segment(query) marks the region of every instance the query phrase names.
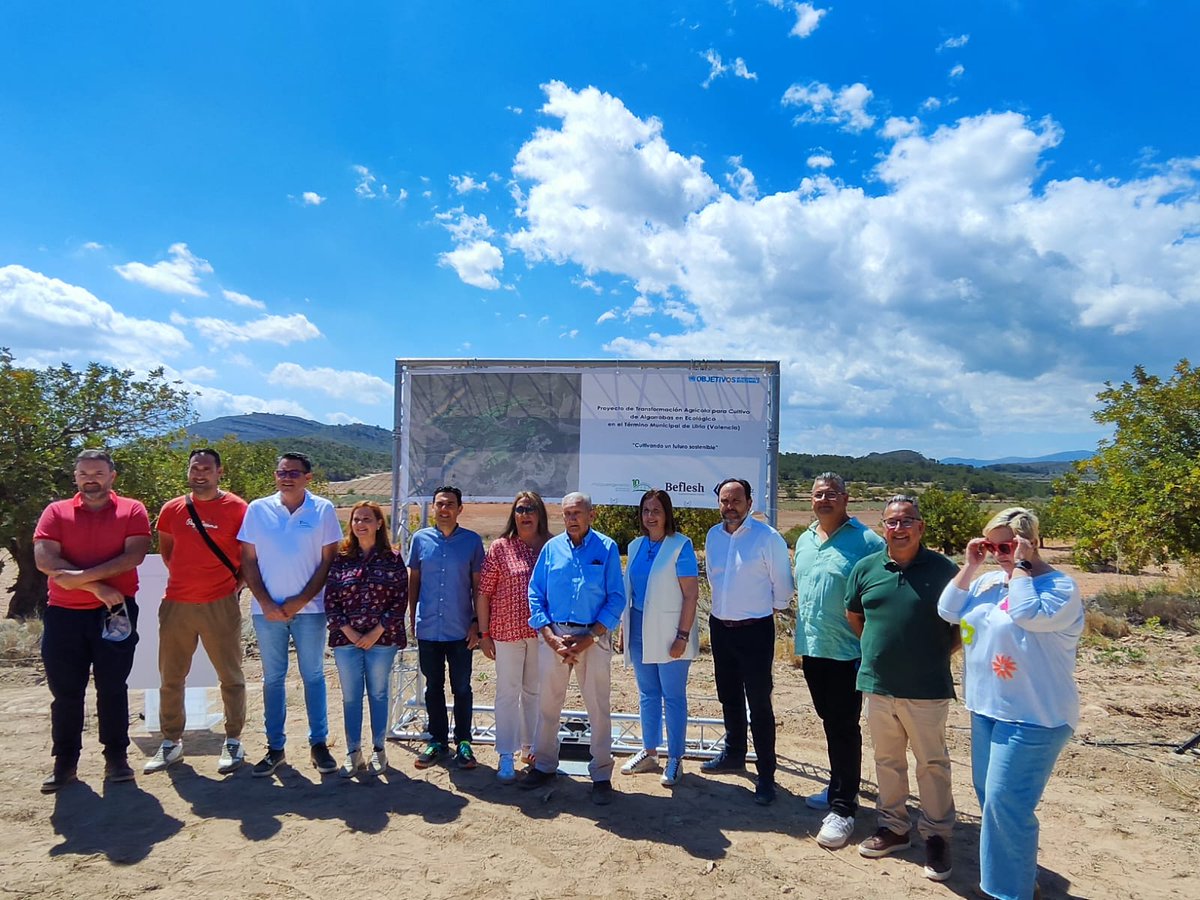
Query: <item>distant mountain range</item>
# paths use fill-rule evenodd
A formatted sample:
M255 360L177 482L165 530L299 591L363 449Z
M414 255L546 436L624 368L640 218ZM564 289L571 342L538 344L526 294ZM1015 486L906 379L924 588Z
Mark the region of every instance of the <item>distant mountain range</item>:
M979 468L990 467L1000 465L1036 465L1046 463L1068 463L1089 458L1096 454L1094 450L1074 450L1036 457L1020 457L1012 456L994 459L981 459L950 457L939 459L941 463L949 465L964 465Z
M264 413L251 413L237 416L226 416L194 424L187 429L189 434L209 440L216 440L231 435L244 442L281 441L296 437L320 439L360 449L391 454L393 447L393 432L376 426L362 424L328 425L299 417Z
M208 441L215 441L231 436L244 443L269 443L280 452L291 450L303 452L311 458L317 471L330 481L345 481L364 475L392 471L393 432L376 426L362 424L328 425L298 417L264 413L221 417L192 425L187 430L190 435Z

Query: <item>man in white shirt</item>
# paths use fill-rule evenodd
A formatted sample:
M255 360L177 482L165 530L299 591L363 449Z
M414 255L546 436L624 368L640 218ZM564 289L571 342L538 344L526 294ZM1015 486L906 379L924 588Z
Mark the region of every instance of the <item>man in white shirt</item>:
M746 480L729 478L716 487L722 519L706 536L706 570L712 593L710 636L717 693L722 706L726 732L722 754L700 766L706 774L744 771L747 751L747 706L756 755L758 776L754 800L761 805L768 805L775 800L775 722L771 697L775 637L774 612L789 608L794 588L787 545L777 531L751 517L751 486Z

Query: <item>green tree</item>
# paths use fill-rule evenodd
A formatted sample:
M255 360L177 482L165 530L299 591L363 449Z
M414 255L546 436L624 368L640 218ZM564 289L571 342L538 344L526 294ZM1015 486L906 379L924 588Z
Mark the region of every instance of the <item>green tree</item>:
M925 542L947 554L961 552L972 538L979 536L984 520L983 507L965 489L946 491L936 487L930 487L919 496L921 513L925 523Z
M157 369L138 379L133 372L92 363L79 370L65 364L41 370L17 367L9 349L0 347L0 544L9 551L18 571L7 613L8 617L26 617L40 613L46 599L46 579L34 565L32 536L39 514L50 501L74 495L73 459L82 448L110 447L121 472L123 447L133 447L140 441L163 437L192 419L189 395ZM125 490L119 478L117 490Z
M1061 500L1059 507L1076 537L1076 558L1082 565L1117 565L1118 569L1136 571L1151 562L1162 564L1175 557L1193 566L1200 558L1200 368L1192 368L1186 358L1180 360L1167 380L1148 373L1141 365L1134 368L1131 380L1115 386L1109 381L1097 396L1100 406L1092 418L1114 428L1113 439L1100 441L1095 456L1079 463L1054 486Z

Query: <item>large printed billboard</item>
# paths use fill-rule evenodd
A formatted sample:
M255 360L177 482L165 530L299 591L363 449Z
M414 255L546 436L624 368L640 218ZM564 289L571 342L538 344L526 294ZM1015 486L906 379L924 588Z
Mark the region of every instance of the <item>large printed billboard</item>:
M518 490L533 489L552 501L575 489L590 493L596 503L634 504L648 487L666 488L678 506L712 507L714 486L727 476L747 479L759 497L767 497L772 447L772 395L777 386L777 363L635 363L487 361L398 361L398 422L401 499L428 498L440 484L454 484L475 501L508 501Z

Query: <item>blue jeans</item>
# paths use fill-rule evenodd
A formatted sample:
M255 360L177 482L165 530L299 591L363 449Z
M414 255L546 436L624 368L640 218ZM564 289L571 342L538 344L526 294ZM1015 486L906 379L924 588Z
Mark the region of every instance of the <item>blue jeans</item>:
M1026 900L1032 896L1036 877L1039 826L1035 811L1058 756L1074 732L1068 725L1052 728L1000 721L972 712L972 763L973 781L981 810L980 864L982 890L998 900Z
M433 742L448 746L449 720L445 699L446 671L449 668L450 686L453 697L455 744L465 741L470 742L472 734L473 693L471 684L472 670L472 652L465 640L439 641L418 639L418 656L420 671L426 682L425 699L429 734Z
M265 730L268 747L275 750L283 749L286 742L286 684L289 638L295 643L298 668L302 679L309 727L308 740L310 745L327 743L328 731L326 690L324 670L324 652L327 635L325 614L297 614L288 621L268 621L261 613L252 616L262 663Z
M682 757L685 751L688 712L686 690L691 661L681 659L666 663L643 663L643 610L631 608L627 638L639 691L639 707L644 749L656 751L661 743L664 713L665 709L668 758Z
M346 750L351 753L361 749L363 701L364 689L368 700L373 748L383 748L388 726L390 676L398 647L375 644L366 651L352 645L335 647L333 652L342 692Z

